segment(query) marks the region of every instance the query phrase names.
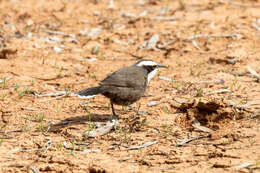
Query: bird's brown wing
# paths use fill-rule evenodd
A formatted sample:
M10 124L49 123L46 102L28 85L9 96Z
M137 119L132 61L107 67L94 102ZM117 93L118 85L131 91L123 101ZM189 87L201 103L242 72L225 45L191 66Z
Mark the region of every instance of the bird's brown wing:
M147 71L141 67L135 66L131 66L129 67L125 67L113 73L107 77L102 81L101 81L100 85L105 86L110 86L127 87L131 87L146 86L147 80Z

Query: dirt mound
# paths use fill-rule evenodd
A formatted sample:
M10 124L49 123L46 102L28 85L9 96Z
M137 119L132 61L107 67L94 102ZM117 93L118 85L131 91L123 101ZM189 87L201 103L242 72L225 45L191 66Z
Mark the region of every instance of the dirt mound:
M225 127L227 123L228 123L234 119L241 118L241 116L239 117L235 117L237 116L235 110L230 107L227 106L222 102L216 100L204 101L199 101L193 100L192 102L188 103L183 103L176 109L179 111L183 113L184 113L177 121L181 126L190 130L194 129L193 123L194 125L194 120L196 120L203 126L205 126L214 130L217 130Z

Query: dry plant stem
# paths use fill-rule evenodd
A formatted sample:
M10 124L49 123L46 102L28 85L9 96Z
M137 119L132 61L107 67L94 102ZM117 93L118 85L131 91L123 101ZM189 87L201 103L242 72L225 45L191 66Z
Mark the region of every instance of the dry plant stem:
M219 80L217 81L201 81L195 83L202 84L224 84L224 80Z
M9 151L9 153L13 153L21 151L24 152L37 151L41 151L46 152L51 146L52 141L49 139L44 145L42 148L38 148L26 149L17 148L13 150Z
M230 33L232 34L218 34L204 35L200 35L202 34L192 36L188 38L187 39L187 40L191 40L191 41L198 38L225 38L236 37L242 34L234 33Z
M248 163L244 163L236 167L236 168L234 169L239 170L243 168L246 168L253 165L253 163L251 162L246 162Z
M53 100L60 99L64 97L70 96L74 96L74 93L63 91L54 91L56 92L52 92L43 94L36 94L38 93L34 94L38 97L46 97L57 96L53 98L52 98L40 100L42 101L40 102L44 102Z
M197 48L198 50L202 50L201 49L198 44L194 39L190 40L192 41L192 43L196 49Z
M159 142L157 141L151 141L153 142L149 142L145 144L138 146L132 146L125 149L127 150L135 150L150 146L155 144Z
M61 96L60 96L52 98L40 100L41 102L45 102L59 99L66 97L68 95L63 95Z
M5 82L6 82L14 77L10 76L9 76L5 78ZM0 84L3 83L4 80L0 80Z
M260 83L260 75L253 69L249 66L247 66L248 71L256 78L257 78L258 83Z
M216 94L223 93L227 93L232 91L228 89L218 89L220 90L216 90L207 94L208 95Z
M23 107L20 109L24 110L31 111L37 111L39 109L28 107Z
M49 78L42 78L33 76L31 77L39 80L48 81L64 78L62 77L66 77L64 76L60 76Z
M60 31L46 30L44 30L44 32L50 34L61 35L70 37L74 37L73 36L72 34L68 34Z
M23 132L23 130L21 129L17 130L10 130L12 131L4 130L0 130L0 133L4 133L5 134L10 133Z
M210 133L214 131L206 127L200 125L200 122L194 117L193 116L193 121L192 125L193 127L198 129L204 132Z
M245 104L241 105L237 105L237 107L245 108L248 107L255 105L260 105L260 101L250 101Z
M172 21L181 20L181 18L168 17L160 16L156 16L151 18L153 19L152 20L166 21Z
M44 147L42 147L42 150L45 152L51 147L52 141L53 140L49 139L48 140L44 145Z
M198 44L195 40L195 39L200 38L231 38L229 37L234 38L240 39L240 37L244 37L240 34L236 33L232 33L230 34L225 34L227 35L220 34L204 35L200 35L202 34L192 36L186 39L187 40L192 42L193 46L197 49L202 53L211 53L207 51L202 51Z
M118 121L116 120L118 119L113 119L113 120L106 123L107 124L98 128L94 129L93 130L84 132L84 136L89 137L95 137L102 136L108 133L116 126L120 125Z
M256 28L258 32L259 31L260 33L260 28L257 24L253 23L252 26Z
M194 140L195 140L208 137L209 135L205 136L199 136L185 139L181 140L181 142L175 145L178 146L182 146Z
M68 94L70 94L65 91L54 91L56 92L52 92L44 94L39 94L35 93L36 96L39 97L43 97L58 96L62 96Z
M159 76L159 79L171 82L177 82L177 81L170 78L165 77L163 76Z
M163 49L172 44L173 44L179 40L176 40L178 39L174 40L161 44L159 44L156 46L160 49Z
M40 173L40 172L37 168L33 166L29 166L29 169L32 170L33 173Z
M260 4L245 4L237 2L235 2L231 0L226 0L229 4L242 7L249 8L259 8L260 6Z

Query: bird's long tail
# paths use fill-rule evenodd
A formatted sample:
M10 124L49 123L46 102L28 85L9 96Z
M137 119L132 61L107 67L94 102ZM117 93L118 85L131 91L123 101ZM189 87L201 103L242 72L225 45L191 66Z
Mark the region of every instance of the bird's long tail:
M79 97L82 98L90 98L96 96L96 95L101 93L100 88L100 86L96 87L94 87L85 89L78 92L74 93L74 95Z

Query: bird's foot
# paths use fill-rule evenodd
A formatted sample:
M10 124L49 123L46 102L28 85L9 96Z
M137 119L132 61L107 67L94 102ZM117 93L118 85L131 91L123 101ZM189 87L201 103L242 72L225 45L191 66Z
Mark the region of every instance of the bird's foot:
M110 117L111 122L113 120L117 120L121 117L119 115L115 114L111 114Z

